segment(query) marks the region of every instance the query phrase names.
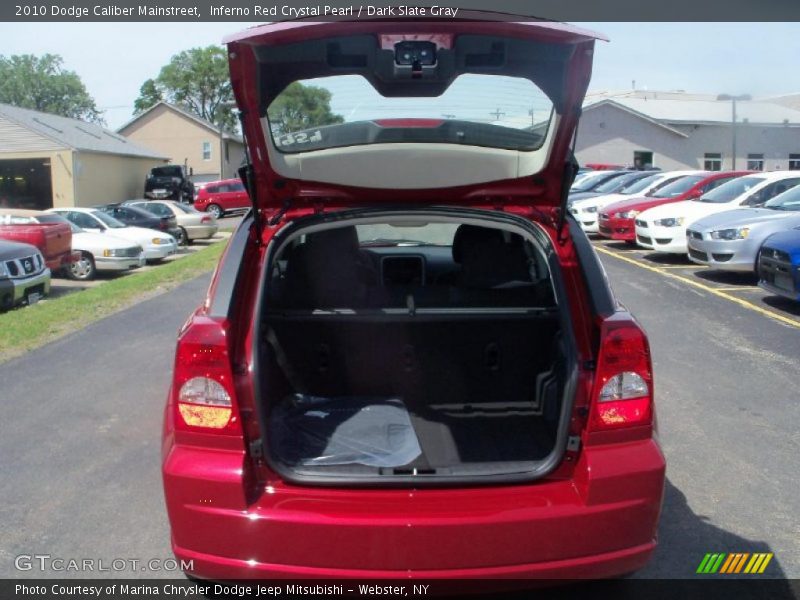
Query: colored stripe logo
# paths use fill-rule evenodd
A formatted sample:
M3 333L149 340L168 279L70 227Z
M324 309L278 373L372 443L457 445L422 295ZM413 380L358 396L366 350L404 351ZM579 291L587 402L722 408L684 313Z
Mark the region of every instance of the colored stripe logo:
M748 574L763 574L773 557L773 553L707 553L702 560L695 573L702 574L737 574L741 573Z

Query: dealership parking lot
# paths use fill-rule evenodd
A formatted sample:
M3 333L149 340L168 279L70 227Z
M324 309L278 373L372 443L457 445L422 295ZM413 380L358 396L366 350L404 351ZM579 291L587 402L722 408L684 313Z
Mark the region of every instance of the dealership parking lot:
M800 378L800 311L797 305L775 299L756 287L753 277L714 274L679 257L654 259L647 251L598 240L595 245L619 299L636 314L648 332L654 357L656 394L661 440L668 459L668 483L656 559L638 576L666 578L691 577L706 552L772 552L776 555L764 576L800 578L800 538L795 514L800 510L797 389ZM0 492L0 515L6 526L0 546L0 577L36 577L41 572L15 570L15 556L40 553L68 559L168 559L169 535L159 472L161 415L171 370L175 331L202 298L209 278L205 276L0 366L5 414L0 423L0 477L5 483ZM126 571L118 576L163 577L169 573ZM89 576L93 573L59 573L70 576Z
M95 279L88 281L79 281L68 279L63 276L53 278L51 282L51 289L49 298L56 298L80 290L99 286L105 282L119 277L123 277L131 273L137 273L155 269L162 265L182 258L207 247L212 244L227 240L230 236L230 231L219 231L213 238L195 241L189 246L180 246L175 254L169 256L159 263L148 264L131 271L115 273L100 273Z

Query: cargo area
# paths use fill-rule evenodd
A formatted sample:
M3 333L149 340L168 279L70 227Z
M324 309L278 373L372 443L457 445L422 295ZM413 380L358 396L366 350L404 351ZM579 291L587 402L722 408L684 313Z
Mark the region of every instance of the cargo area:
M562 415L565 404L570 358L549 264L539 242L513 231L467 223L388 223L339 226L295 235L278 249L267 276L260 322L259 365L262 419L265 423L266 451L271 465L286 478L314 482L382 482L418 479L470 481L507 475L535 477L544 467L555 464L563 451Z

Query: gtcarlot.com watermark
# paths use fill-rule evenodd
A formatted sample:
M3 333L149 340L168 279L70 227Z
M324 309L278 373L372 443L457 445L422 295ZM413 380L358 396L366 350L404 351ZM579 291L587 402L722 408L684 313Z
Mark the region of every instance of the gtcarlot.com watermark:
M14 566L19 571L66 572L161 572L184 571L193 569L193 560L178 560L171 558L164 559L156 558L143 560L135 558L71 558L55 557L49 554L22 554L15 557Z

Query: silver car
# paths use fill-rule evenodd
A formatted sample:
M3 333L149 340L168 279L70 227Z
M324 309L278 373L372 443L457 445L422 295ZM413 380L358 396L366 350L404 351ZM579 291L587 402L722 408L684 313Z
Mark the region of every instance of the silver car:
M800 226L800 185L770 199L762 208L742 208L709 215L696 221L687 229L688 255L691 261L711 267L715 269L741 272L756 271L758 254L762 244L771 234Z
M190 205L180 202L169 200L130 200L123 204L142 208L161 217L175 217L177 224L181 231L179 241L181 245L189 244L195 240L212 238L218 231L217 220L214 216L204 212L200 212Z

